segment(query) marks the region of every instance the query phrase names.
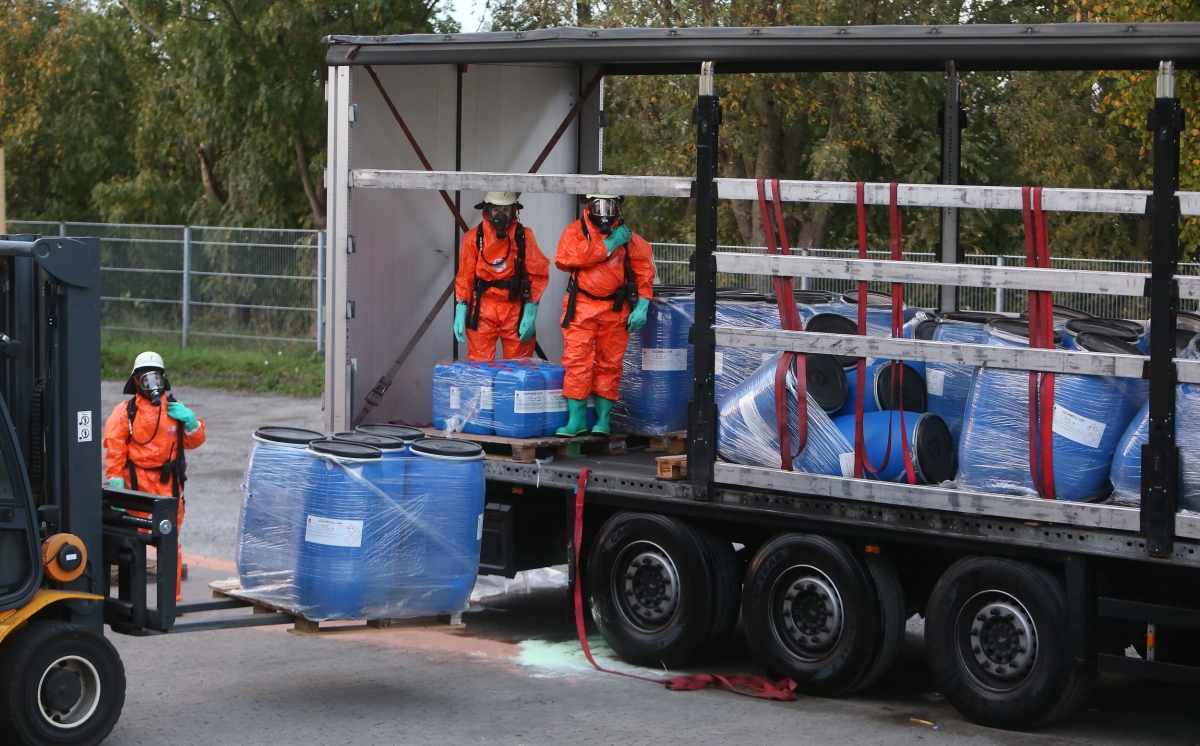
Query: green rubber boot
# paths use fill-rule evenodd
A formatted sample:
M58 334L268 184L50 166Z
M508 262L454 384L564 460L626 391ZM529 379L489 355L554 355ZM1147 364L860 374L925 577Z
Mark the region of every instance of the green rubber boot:
M585 433L587 429L586 425L587 403L586 399L573 399L567 398L569 417L568 422L556 431L556 435L564 437L573 437Z
M595 407L597 418L596 424L592 428L591 433L606 435L610 434L610 425L609 418L615 402L599 396L595 397Z

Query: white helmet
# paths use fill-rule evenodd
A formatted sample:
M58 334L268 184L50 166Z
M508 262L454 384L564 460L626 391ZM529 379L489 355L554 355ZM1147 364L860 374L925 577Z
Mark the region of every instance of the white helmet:
M135 359L131 373L136 374L138 370L152 368L165 372L165 364L162 357L157 352L151 351L145 351L138 355Z
M475 209L483 209L487 206L515 206L521 210L521 205L517 203L517 193L509 191L488 191L485 196L482 202L475 206Z

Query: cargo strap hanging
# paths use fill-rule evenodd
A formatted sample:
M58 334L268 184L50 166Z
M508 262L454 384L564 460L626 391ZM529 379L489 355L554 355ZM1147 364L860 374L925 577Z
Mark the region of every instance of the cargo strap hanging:
M602 672L664 685L673 691L697 691L711 686L745 696L782 701L795 701L797 684L788 678L775 683L766 677L752 676L726 676L710 674L703 674L667 679L653 678L609 669L599 666L592 655L586 636L582 586L580 575L585 492L590 470L586 466L580 472L575 493L575 514L573 538L573 558L574 562L573 597L576 632L584 654L593 667Z
M889 423L885 454L882 463L877 467L872 465L866 452L864 430L865 358L859 357L856 363L856 383L854 465L854 478L863 478L865 473L876 474L886 469L891 457L892 443L891 410L889 410ZM903 362L893 360L889 371L893 405L898 402L900 409L901 441L906 477L909 484L916 484L915 471L908 442L903 395ZM889 217L892 260L902 260L902 225L898 202L898 183L891 182L889 192ZM867 217L865 197L865 182L859 181L856 186L857 221L860 259L868 259L867 240ZM892 282L891 333L893 338L903 337L903 284ZM858 283L858 335L867 336L868 284L860 279Z
M775 381L775 407L782 470L792 471L794 459L802 453L806 445L808 432L808 415L806 358L804 354L788 351L783 353L776 366ZM757 184L760 208L768 254L790 255L784 222L779 179L771 179L771 200L766 199L766 179L758 179ZM794 295L792 277L775 276L774 283L778 311L782 330L801 331L802 325ZM791 448L787 408L787 377L792 370L796 379L798 443L794 453Z
M482 298L486 291L493 288L507 290L509 302L522 301L522 307L531 300L531 286L526 269L526 240L525 227L518 222L514 230L515 242L517 250L512 277L504 280L484 280L476 275L466 322L467 328L477 331L481 313ZM476 229L476 245L479 260L483 260L483 236L484 230L482 222Z
M1029 371L1029 437L1030 473L1035 490L1045 499L1056 499L1053 464L1053 430L1055 375L1049 372ZM1022 187L1022 197L1027 267L1050 268L1047 219L1042 204L1042 187ZM1054 349L1052 293L1047 291L1028 291L1029 344L1031 348Z

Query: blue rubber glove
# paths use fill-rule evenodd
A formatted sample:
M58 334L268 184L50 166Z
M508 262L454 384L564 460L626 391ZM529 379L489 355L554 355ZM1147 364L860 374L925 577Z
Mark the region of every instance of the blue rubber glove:
M608 256L612 255L616 249L630 241L632 237L632 232L626 225L622 223L615 228L603 241L606 247Z
M519 340L525 342L532 338L535 332L535 325L538 308L538 304L531 302L524 305L518 330Z
M458 302L455 308L455 317L453 327L453 333L455 338L459 344L465 344L467 340L465 335L467 307L466 303Z
M168 415L184 426L185 432L190 433L194 432L199 426L199 422L194 413L181 402L176 401L168 403Z
M116 477L108 480L108 486L115 489L125 489L125 480L121 477Z
M647 322L647 317L649 300L645 298L639 298L635 307L627 319L627 329L630 331L638 331L642 329Z

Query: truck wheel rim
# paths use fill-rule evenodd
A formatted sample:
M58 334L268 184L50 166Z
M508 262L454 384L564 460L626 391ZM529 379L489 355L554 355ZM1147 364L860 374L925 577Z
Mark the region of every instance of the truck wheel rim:
M641 629L652 631L665 627L674 616L679 606L680 586L678 572L668 553L657 545L650 542L633 542L623 551L614 566L614 594L619 609L628 622Z
M843 603L836 586L827 575L815 567L804 565L794 567L780 574L772 590L773 628L778 638L801 659L814 660L822 658L836 645L841 635L844 619Z
M957 626L959 630L960 657L982 684L992 689L1010 689L1020 685L1030 674L1036 661L1038 643L1036 626L1027 609L1013 596L1002 591L991 590L976 594L961 609Z
M55 660L43 673L38 685L38 710L49 725L57 729L71 729L86 723L97 710L101 693L100 677L92 663L83 657L68 655Z

